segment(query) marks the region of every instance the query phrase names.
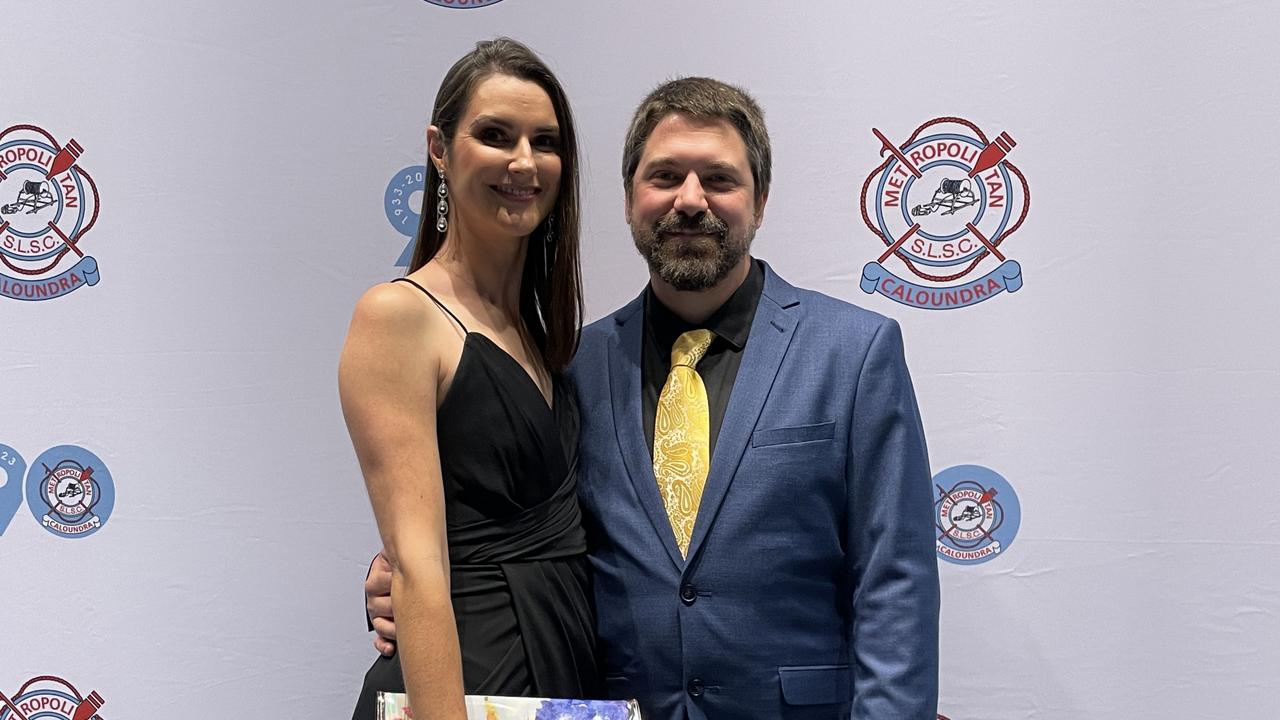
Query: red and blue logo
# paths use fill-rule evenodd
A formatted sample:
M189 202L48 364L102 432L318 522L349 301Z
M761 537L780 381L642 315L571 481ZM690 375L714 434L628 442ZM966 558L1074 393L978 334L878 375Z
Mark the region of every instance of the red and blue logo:
M59 677L47 675L31 678L10 696L0 691L0 720L103 720L97 711L106 703L98 692L92 691L84 696L69 682Z
M110 518L115 505L115 485L111 474L99 457L90 451L74 445L62 445L51 448L40 455L29 466L20 454L8 445L0 444L0 506L0 536L4 533L23 502L24 472L27 505L37 523L54 535L65 538L82 538L98 532Z
M458 9L471 9L491 6L503 1L501 0L425 0L430 4L442 7Z
M96 284L99 279L98 263L84 250L83 241L98 219L99 197L97 187L79 162L83 149L74 138L61 145L50 133L33 125L14 125L0 133L0 295L21 300L46 300L63 296L82 287Z
M958 117L941 117L922 124L899 146L874 127L872 131L887 158L866 177L861 194L862 216L867 227L884 244L884 253L864 267L860 288L865 292L881 294L901 304L924 309L956 309L985 301L1003 292L1015 293L1023 284L1020 265L1008 256L1003 245L1023 224L1031 201L1027 182L1021 171L1007 159L1017 143L1005 132L990 140L977 125ZM900 263L898 274L891 268Z
M936 493L934 508L937 553L940 558L952 563L967 565L986 563L1009 549L1020 527L1020 503L1011 485L1001 475L985 467L974 465L959 465L939 472L934 478Z

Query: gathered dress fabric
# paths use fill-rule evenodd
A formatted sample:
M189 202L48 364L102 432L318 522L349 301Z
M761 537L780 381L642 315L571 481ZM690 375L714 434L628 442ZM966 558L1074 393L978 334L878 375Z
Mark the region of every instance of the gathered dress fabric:
M481 333L467 332L457 372L438 410L437 435L445 499L452 600L461 651L464 691L475 695L589 698L601 696L595 652L595 622L590 574L576 490L578 414L575 398L559 378L554 383L551 407L521 364ZM405 692L399 654L378 658L366 675L352 720L375 720L377 692Z

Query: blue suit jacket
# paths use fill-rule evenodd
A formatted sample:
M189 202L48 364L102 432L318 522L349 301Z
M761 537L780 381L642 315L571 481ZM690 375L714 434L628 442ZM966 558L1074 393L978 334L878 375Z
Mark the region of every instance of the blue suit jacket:
M933 720L936 714L938 585L933 533L931 481L923 433L896 322L846 303L789 285L766 266L763 292L715 448L687 559L681 559L656 484L642 424L643 297L584 329L572 371L582 409L580 487L595 576L601 658L610 697L638 697L646 719L849 718L884 720Z

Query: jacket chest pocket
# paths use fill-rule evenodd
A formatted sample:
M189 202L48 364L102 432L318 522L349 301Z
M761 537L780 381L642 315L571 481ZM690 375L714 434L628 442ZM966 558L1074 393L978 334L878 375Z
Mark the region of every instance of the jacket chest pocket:
M835 421L829 421L822 423L810 424L764 429L759 429L753 432L751 442L752 448L758 448L833 440L835 431Z
M756 500L765 504L772 519L779 523L796 522L798 517L813 521L817 516L837 514L844 509L847 484L845 476L847 444L837 439L835 421L756 430L738 468L734 492L738 492L738 482L748 478L743 487L752 489Z

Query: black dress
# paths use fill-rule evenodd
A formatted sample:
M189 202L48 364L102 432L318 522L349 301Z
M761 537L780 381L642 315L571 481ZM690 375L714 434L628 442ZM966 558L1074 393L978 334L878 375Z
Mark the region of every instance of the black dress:
M601 696L595 654L595 621L585 540L576 493L578 411L574 397L557 378L553 385L553 407L549 407L539 389L520 364L483 334L468 332L456 316L418 284L403 278L425 293L467 332L454 380L438 410L437 435L444 491L453 606L461 649L464 690L467 694L583 698ZM376 659L366 676L352 720L374 720L377 691L405 692L398 655Z

